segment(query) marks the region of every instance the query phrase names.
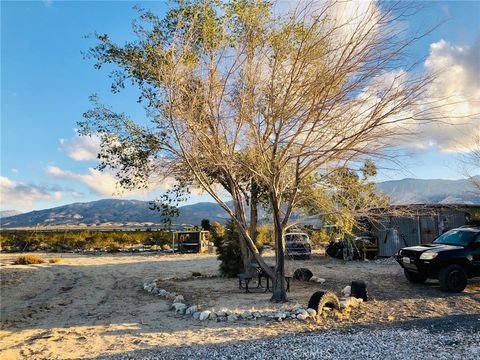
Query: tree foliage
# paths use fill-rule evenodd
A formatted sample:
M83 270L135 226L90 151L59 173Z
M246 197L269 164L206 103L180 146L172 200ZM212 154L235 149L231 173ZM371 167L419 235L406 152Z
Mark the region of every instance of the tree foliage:
M261 0L201 1L178 1L162 19L148 11L140 10L140 19L133 27L138 39L118 46L108 35L97 35L98 44L90 49L88 55L96 60L96 68L114 64L112 91L117 92L129 81L140 89L140 98L152 123L147 127L123 114L117 114L94 98L93 108L85 114L85 121L80 124L85 134L96 133L102 139L101 169L114 168L123 187L149 186L153 182L174 179L178 186L161 201L167 211L193 187L202 189L218 202L231 217L241 235L241 242L273 281L273 301L286 301L284 265L285 244L283 235L291 224L291 214L298 209L326 213L348 229L353 228L351 212L364 212L372 207L372 190L354 168L359 164L366 163L362 172L368 176L372 173L371 159L386 158L385 150L399 137L410 134L413 121L437 119L420 101L430 77L410 76L403 67L404 51L411 42L394 24L410 13L410 8L402 3L371 3L348 19L343 15L346 2L304 3L290 10L278 11L270 2ZM270 269L261 257L255 244L255 226L250 227L259 201L263 202L271 217L276 258L275 270ZM231 199L231 203L225 202L225 193Z

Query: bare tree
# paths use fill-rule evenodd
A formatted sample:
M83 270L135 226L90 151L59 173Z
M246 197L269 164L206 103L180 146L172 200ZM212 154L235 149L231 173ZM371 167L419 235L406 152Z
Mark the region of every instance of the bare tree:
M436 120L434 99L427 105L422 96L431 78L410 74L405 61L405 50L415 39L408 38L396 24L412 10L402 2L375 4L351 12L349 17L340 16L345 2L328 2L303 4L296 8L278 11L268 2L235 0L228 2L203 1L181 2L162 19L147 10L140 13L141 22L133 26L139 40L118 46L106 35L98 35L99 44L88 52L97 61L97 67L107 64L115 64L113 91L122 88L127 79L140 88L142 100L152 121L150 126L145 126L98 103L85 115L86 121L81 124L85 133L99 133L102 140L101 168L115 168L121 184L126 187L146 185L149 178L174 178L178 183L169 194L181 199L188 188L194 186L203 189L232 217L242 234L244 245L273 281L273 301L286 301L284 260L285 250L284 233L291 224L291 214L299 208L318 206L318 213L340 214L342 209L338 169L351 169L368 159L388 157L385 151L401 138L411 134L411 124L420 121ZM255 246L255 213L251 214L250 227L247 205L255 212L260 193L268 207L274 226L276 264L273 269L266 264ZM349 207L359 212L360 201Z
M475 136L472 146L466 149L465 153L462 158L462 172L470 181L476 190L480 191L480 137L480 132L479 135Z

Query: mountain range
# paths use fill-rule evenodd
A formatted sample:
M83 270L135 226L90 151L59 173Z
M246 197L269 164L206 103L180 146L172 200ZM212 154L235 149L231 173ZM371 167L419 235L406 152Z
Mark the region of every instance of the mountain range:
M443 204L480 204L480 190L475 187L471 179L449 180L436 179L432 180L414 179L408 178L406 179L381 182L377 184L377 189L381 192L385 193L389 196L391 204L417 204L421 203L430 204L438 203ZM475 181L480 180L480 176L476 176Z
M0 211L0 219L12 216L21 214L21 212L16 210L2 210L4 211Z
M132 228L156 226L162 226L162 222L159 212L150 209L149 202L136 200L103 199L101 200L83 203L75 203L49 209L28 212L7 217L8 213L2 212L0 222L1 228L60 227L64 226L114 228ZM469 180L434 180L405 179L399 180L382 182L377 184L378 191L388 194L392 204L436 203L480 204L480 191L476 190ZM176 226L181 227L185 225L199 225L202 219L207 218L212 222L216 221L225 223L229 216L217 203L201 202L191 205L187 205L179 207L179 216L171 220Z

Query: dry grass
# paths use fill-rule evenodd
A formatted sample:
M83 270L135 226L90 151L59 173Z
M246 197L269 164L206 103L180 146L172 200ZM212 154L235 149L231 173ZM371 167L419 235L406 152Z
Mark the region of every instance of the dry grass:
M15 265L25 265L36 264L40 264L45 262L45 260L39 256L35 255L24 255L16 258L16 259L14 262Z
M61 262L61 259L59 258L52 258L47 261L50 263L57 263Z

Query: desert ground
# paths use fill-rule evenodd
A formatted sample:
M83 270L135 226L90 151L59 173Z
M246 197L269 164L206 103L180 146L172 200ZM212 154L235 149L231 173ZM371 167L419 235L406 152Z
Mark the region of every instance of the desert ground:
M213 358L220 347L241 344L262 344L265 352L266 341L285 341L285 337L302 335L315 338L312 343L325 338L325 345L333 339L329 334L344 338L358 333L379 334L386 342L393 333L384 333L393 329L400 332L393 334L407 342L410 335L423 341L434 334L457 331L450 342L438 344L446 352L462 347L459 358L476 358L480 342L480 280L471 280L462 294L446 294L440 291L437 281L429 281L424 285L413 285L407 282L399 266L390 259L366 262L345 262L318 255L309 260L287 261L287 271L306 266L316 275L327 280L323 285L293 281L288 303L282 305L270 303L270 293L260 292L246 294L238 288L237 280L217 277L218 261L214 255L102 254L42 254L43 259L61 258L61 263L33 265L12 265L17 254L0 254L1 266L1 308L0 359L65 359L140 358L142 354L151 358L206 358L200 351L208 351ZM370 300L346 316L328 316L317 323L292 320L282 322L258 320L230 323L210 321L202 322L170 311L168 302L143 290L142 285L146 278L154 279L166 289L184 294L186 302L200 304L203 309L219 309L223 307L243 310L292 308L296 303L305 306L311 294L321 288L338 293L353 280L364 280L368 286ZM192 271L212 277L193 278ZM223 358L237 358L233 354ZM152 350L158 355L150 357Z

